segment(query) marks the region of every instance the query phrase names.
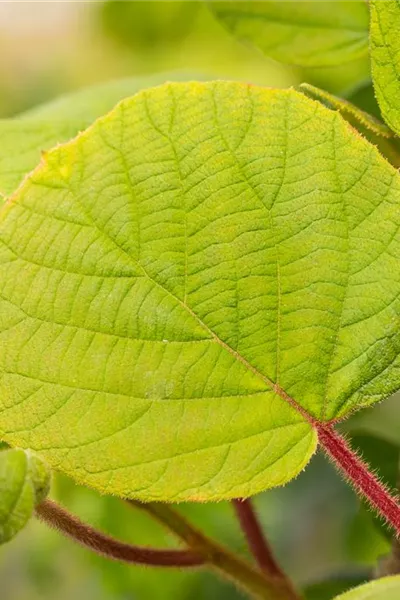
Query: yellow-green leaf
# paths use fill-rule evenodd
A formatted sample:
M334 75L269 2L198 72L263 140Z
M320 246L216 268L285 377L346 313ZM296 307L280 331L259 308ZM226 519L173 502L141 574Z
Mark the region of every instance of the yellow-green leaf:
M0 436L10 444L36 449L50 463L81 482L104 491L145 500L206 500L245 496L290 480L304 467L317 446L312 421L329 421L381 399L399 387L400 239L400 176L367 141L356 135L340 115L292 90L271 90L231 82L170 84L143 92L125 101L72 142L52 150L0 212L0 374Z

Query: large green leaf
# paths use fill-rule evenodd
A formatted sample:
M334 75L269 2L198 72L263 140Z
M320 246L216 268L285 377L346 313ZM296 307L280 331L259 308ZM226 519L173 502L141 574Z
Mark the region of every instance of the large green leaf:
M168 80L183 81L191 78L187 72L175 72L143 77L131 78L113 81L76 91L34 108L15 119L0 120L0 133L1 137L0 154L0 198L5 197L12 193L20 183L25 175L31 171L39 163L41 152L49 149L60 143L65 142L74 137L88 126L96 119L113 108L117 102L141 90L164 82Z
M392 576L373 581L353 589L348 592L336 597L336 600L398 600L400 596L400 576Z
M383 117L393 130L400 136L400 64L399 60L400 46L399 30L400 26L400 2L396 0L371 0L371 31L370 35L371 45L372 72L375 91Z
M209 4L214 13L228 29L241 39L249 42L261 50L267 55L279 61L306 67L317 67L339 65L354 60L368 53L368 8L365 0L356 0L351 2L339 0L323 1L314 0L308 1L214 1L210 0Z
M31 453L20 450L11 449L0 452L0 544L7 542L15 536L26 524L32 515L35 506L45 498L49 490L50 482L50 472L41 459Z
M399 273L400 177L371 144L359 137L338 114L292 90L275 91L237 83L170 84L144 92L124 102L71 143L52 150L0 213L0 305L1 343L0 435L7 442L40 451L51 465L100 490L147 500L213 499L247 495L289 481L305 466L316 447L316 434L310 421L329 421L383 398L399 387Z

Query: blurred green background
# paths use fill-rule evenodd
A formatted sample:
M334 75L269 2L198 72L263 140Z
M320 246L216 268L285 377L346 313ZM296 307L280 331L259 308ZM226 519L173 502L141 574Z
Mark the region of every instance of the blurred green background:
M366 58L339 68L304 72L271 61L236 41L215 21L204 4L192 1L158 2L40 2L0 2L0 117L10 117L66 92L107 80L163 72L193 72L193 77L235 79L276 87L294 86L304 80L339 94L352 95L360 106L377 111L369 81L369 64ZM308 600L325 600L354 583L368 578L380 557L389 551L390 543L387 532L360 503L323 456L317 455L303 474L286 487L261 494L255 500L264 527L283 566L301 588L306 589ZM69 542L33 520L16 539L0 549L1 600L71 600L77 598L88 600L234 600L242 596L231 586L202 571L153 570L110 563ZM144 514L127 507L115 498L104 498L57 475L51 494L86 521L132 543L171 546L175 543L171 536ZM389 401L352 418L343 427L390 483L394 486L398 466L400 418L399 400L395 397ZM178 508L208 533L238 552L246 554L246 548L229 503L222 502L216 505L182 505Z

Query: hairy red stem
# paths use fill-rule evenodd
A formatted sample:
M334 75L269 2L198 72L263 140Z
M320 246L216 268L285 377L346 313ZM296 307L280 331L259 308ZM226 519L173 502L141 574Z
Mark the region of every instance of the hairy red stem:
M387 489L372 472L369 471L369 467L349 445L343 436L336 432L331 425L318 423L314 425L316 427L321 445L326 454L331 458L340 471L349 481L360 495L369 502L374 509L380 514L395 531L397 535L400 535L400 506L398 498Z
M203 565L204 560L199 554L191 550L155 549L138 546L133 546L116 540L83 523L75 516L67 512L64 508L49 500L46 500L36 507L36 514L39 519L71 539L103 556L128 563L141 564L150 566L167 567L191 567Z
M286 578L275 559L272 550L269 545L267 540L264 535L257 516L250 499L234 499L232 502L243 531L246 537L249 547L261 570L271 576L278 577L285 580Z

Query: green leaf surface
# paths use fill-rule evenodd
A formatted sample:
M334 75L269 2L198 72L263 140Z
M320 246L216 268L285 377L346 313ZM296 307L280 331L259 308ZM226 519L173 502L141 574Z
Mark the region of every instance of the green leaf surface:
M400 65L399 61L400 45L399 31L400 27L400 2L396 0L371 0L371 30L370 35L372 76L376 95L383 117L391 128L400 136Z
M8 443L39 450L48 462L81 482L106 492L148 500L209 500L245 496L289 481L306 465L316 447L316 434L309 420L328 421L379 400L399 387L399 275L400 178L396 171L336 113L292 90L275 91L237 83L170 84L141 93L126 101L70 143L52 150L0 213L0 317L1 343L0 436Z
M34 508L47 496L50 485L50 472L42 460L29 452L17 449L8 449L0 452L0 544L9 541L24 527L32 515Z
M163 83L168 80L181 81L189 79L189 74L182 72L172 72L143 77L123 79L96 85L66 95L34 108L14 119L0 120L0 134L1 138L0 153L0 199L5 197L12 193L21 182L24 176L37 166L40 160L41 152L48 150L60 143L68 141L91 124L96 119L110 110L121 100L126 97L131 96L142 89Z
M368 53L368 8L365 0L357 0L350 2L345 0L321 1L309 1L227 1L223 2L215 1L208 2L212 11L225 26L240 39L249 42L267 55L281 62L307 67L321 67L339 65L356 59Z
M398 600L400 596L400 576L393 576L391 577L386 577L360 586L348 592L336 597L335 600Z

